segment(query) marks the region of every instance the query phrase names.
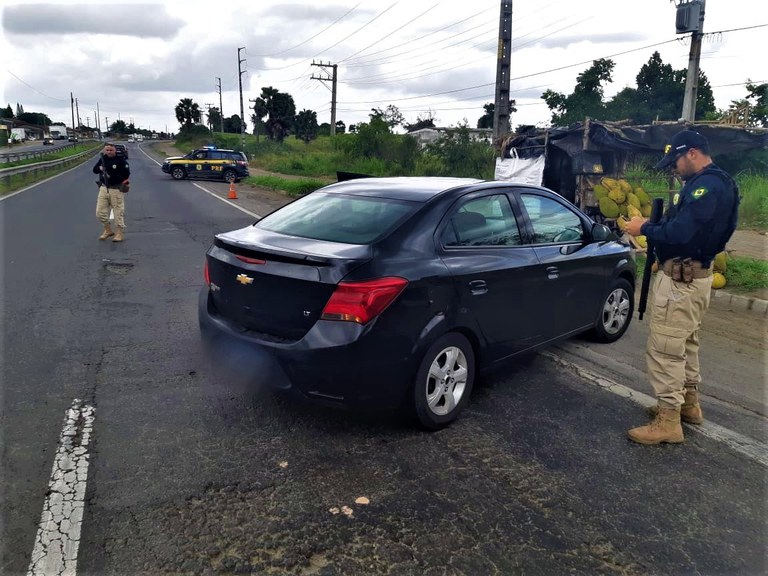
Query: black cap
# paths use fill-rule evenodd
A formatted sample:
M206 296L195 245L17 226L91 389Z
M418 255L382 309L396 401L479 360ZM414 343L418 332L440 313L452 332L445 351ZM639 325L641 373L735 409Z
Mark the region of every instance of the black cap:
M684 154L690 149L694 148L700 150L704 153L709 155L709 147L707 139L699 133L691 130L684 130L674 135L670 143L665 146L665 156L653 167L657 169L664 169L674 164L678 158Z

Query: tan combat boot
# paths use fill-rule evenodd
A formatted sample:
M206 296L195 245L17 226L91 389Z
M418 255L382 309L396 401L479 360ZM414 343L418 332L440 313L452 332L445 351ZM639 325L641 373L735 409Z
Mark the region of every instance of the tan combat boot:
M681 408L681 421L692 424L700 425L704 422L702 410L699 402L699 398L697 388L691 387L685 387L685 393L684 402ZM647 412L650 417L655 418L658 412L658 405L648 407Z
M115 235L114 234L109 223L105 223L107 224L104 224L104 229L102 233L99 237L99 240L105 240L111 236Z
M119 227L117 227L117 231L112 239L113 242L121 242L124 240L123 235L123 228Z
M674 443L682 443L684 439L681 423L680 411L672 408L659 407L656 417L653 421L646 425L631 429L627 432L630 439L638 443L649 445L655 445L663 442Z

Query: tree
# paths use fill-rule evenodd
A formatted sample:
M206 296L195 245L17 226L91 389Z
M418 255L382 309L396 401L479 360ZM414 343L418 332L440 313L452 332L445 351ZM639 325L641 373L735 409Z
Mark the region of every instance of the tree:
M16 108L16 113L15 115L18 119L24 112L23 106L19 103L17 101Z
M494 124L495 107L495 103L488 103L483 106L484 111L484 115L478 119L477 124L477 129L482 129L493 128Z
M128 134L128 128L125 122L126 121L118 120L113 122L109 130L111 133L120 134Z
M757 126L768 127L768 83L763 83L758 85L750 83L749 78L746 87L748 94L745 99L750 103L751 107L749 115L749 126Z
M222 117L218 107L211 107L208 111L207 115L207 119L209 127L214 131L222 126Z
M296 114L295 104L292 96L286 93L282 93L271 87L262 88L261 96L256 99L254 106L254 115L259 122L267 115L267 119L264 124L266 134L269 138L278 142L282 142L285 137L291 131Z
M397 126L403 125L404 121L404 117L398 108L391 104L385 109L373 108L372 113L368 116L372 119L375 117L381 118L386 123L390 130L394 129Z
M14 117L13 111L11 106L9 103L6 108L2 109L0 109L0 118L6 119L10 119Z
M46 114L42 113L26 112L22 112L17 118L22 121L31 124L41 126L48 126L52 123L50 119Z
M338 120L336 123L336 128L335 133L338 134L344 134L346 131L346 125L344 121Z
M199 123L201 118L201 113L198 103L193 102L191 98L182 98L175 108L175 115L180 124L188 128L194 123Z
M415 123L409 124L403 124L407 132L411 132L417 130L425 128L435 128L435 124L436 118L432 110L428 110L424 115L418 115Z
M317 117L317 113L306 109L299 112L294 121L294 126L296 137L302 139L307 144L317 136L318 128Z
M236 114L224 119L224 133L232 133L239 134L241 131L241 126L242 122L240 116Z
M604 118L605 108L603 101L603 82L612 82L612 73L615 63L609 59L600 59L593 61L592 66L577 76L577 82L573 93L567 96L547 89L541 96L552 112L552 123L556 125L567 125L584 120L585 117Z

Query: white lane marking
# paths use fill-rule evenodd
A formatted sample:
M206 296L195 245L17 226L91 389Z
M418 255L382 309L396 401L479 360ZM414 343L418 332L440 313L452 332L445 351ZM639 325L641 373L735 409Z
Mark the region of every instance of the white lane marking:
M193 186L197 187L215 198L257 219L261 219L261 216L255 213L249 211L236 204L233 203L225 199L218 195L214 192L209 190L197 183L193 182ZM158 165L161 165L161 163L157 161L146 153L142 148L138 148L145 156Z
M91 436L95 414L94 408L75 398L67 412L52 470L48 491L36 537L27 576L45 576L54 574L58 576L75 576L85 500L86 485L89 461L88 446Z
M695 426L684 424L688 430L694 430L712 439L725 444L734 450L763 466L768 467L768 447L763 443L706 420L703 424ZM541 351L541 355L550 359L573 371L584 379L603 389L628 399L645 407L656 405L658 401L653 397L632 389L582 367L548 351Z
M233 207L238 209L247 214L260 220L261 216L245 209L219 196L215 193L205 188L197 183L192 184L217 199L228 204Z

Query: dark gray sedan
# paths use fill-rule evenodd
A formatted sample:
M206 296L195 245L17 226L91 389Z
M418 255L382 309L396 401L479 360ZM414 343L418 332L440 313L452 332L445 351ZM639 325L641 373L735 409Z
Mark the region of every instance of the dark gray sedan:
M329 185L275 211L249 227L217 235L205 258L205 286L200 295L199 321L205 347L218 369L245 374L255 382L317 402L335 405L408 406L425 428L437 429L453 421L467 404L477 372L585 331L599 341L610 343L623 336L632 319L636 268L630 248L559 195L544 188L510 183L448 178L365 178Z

